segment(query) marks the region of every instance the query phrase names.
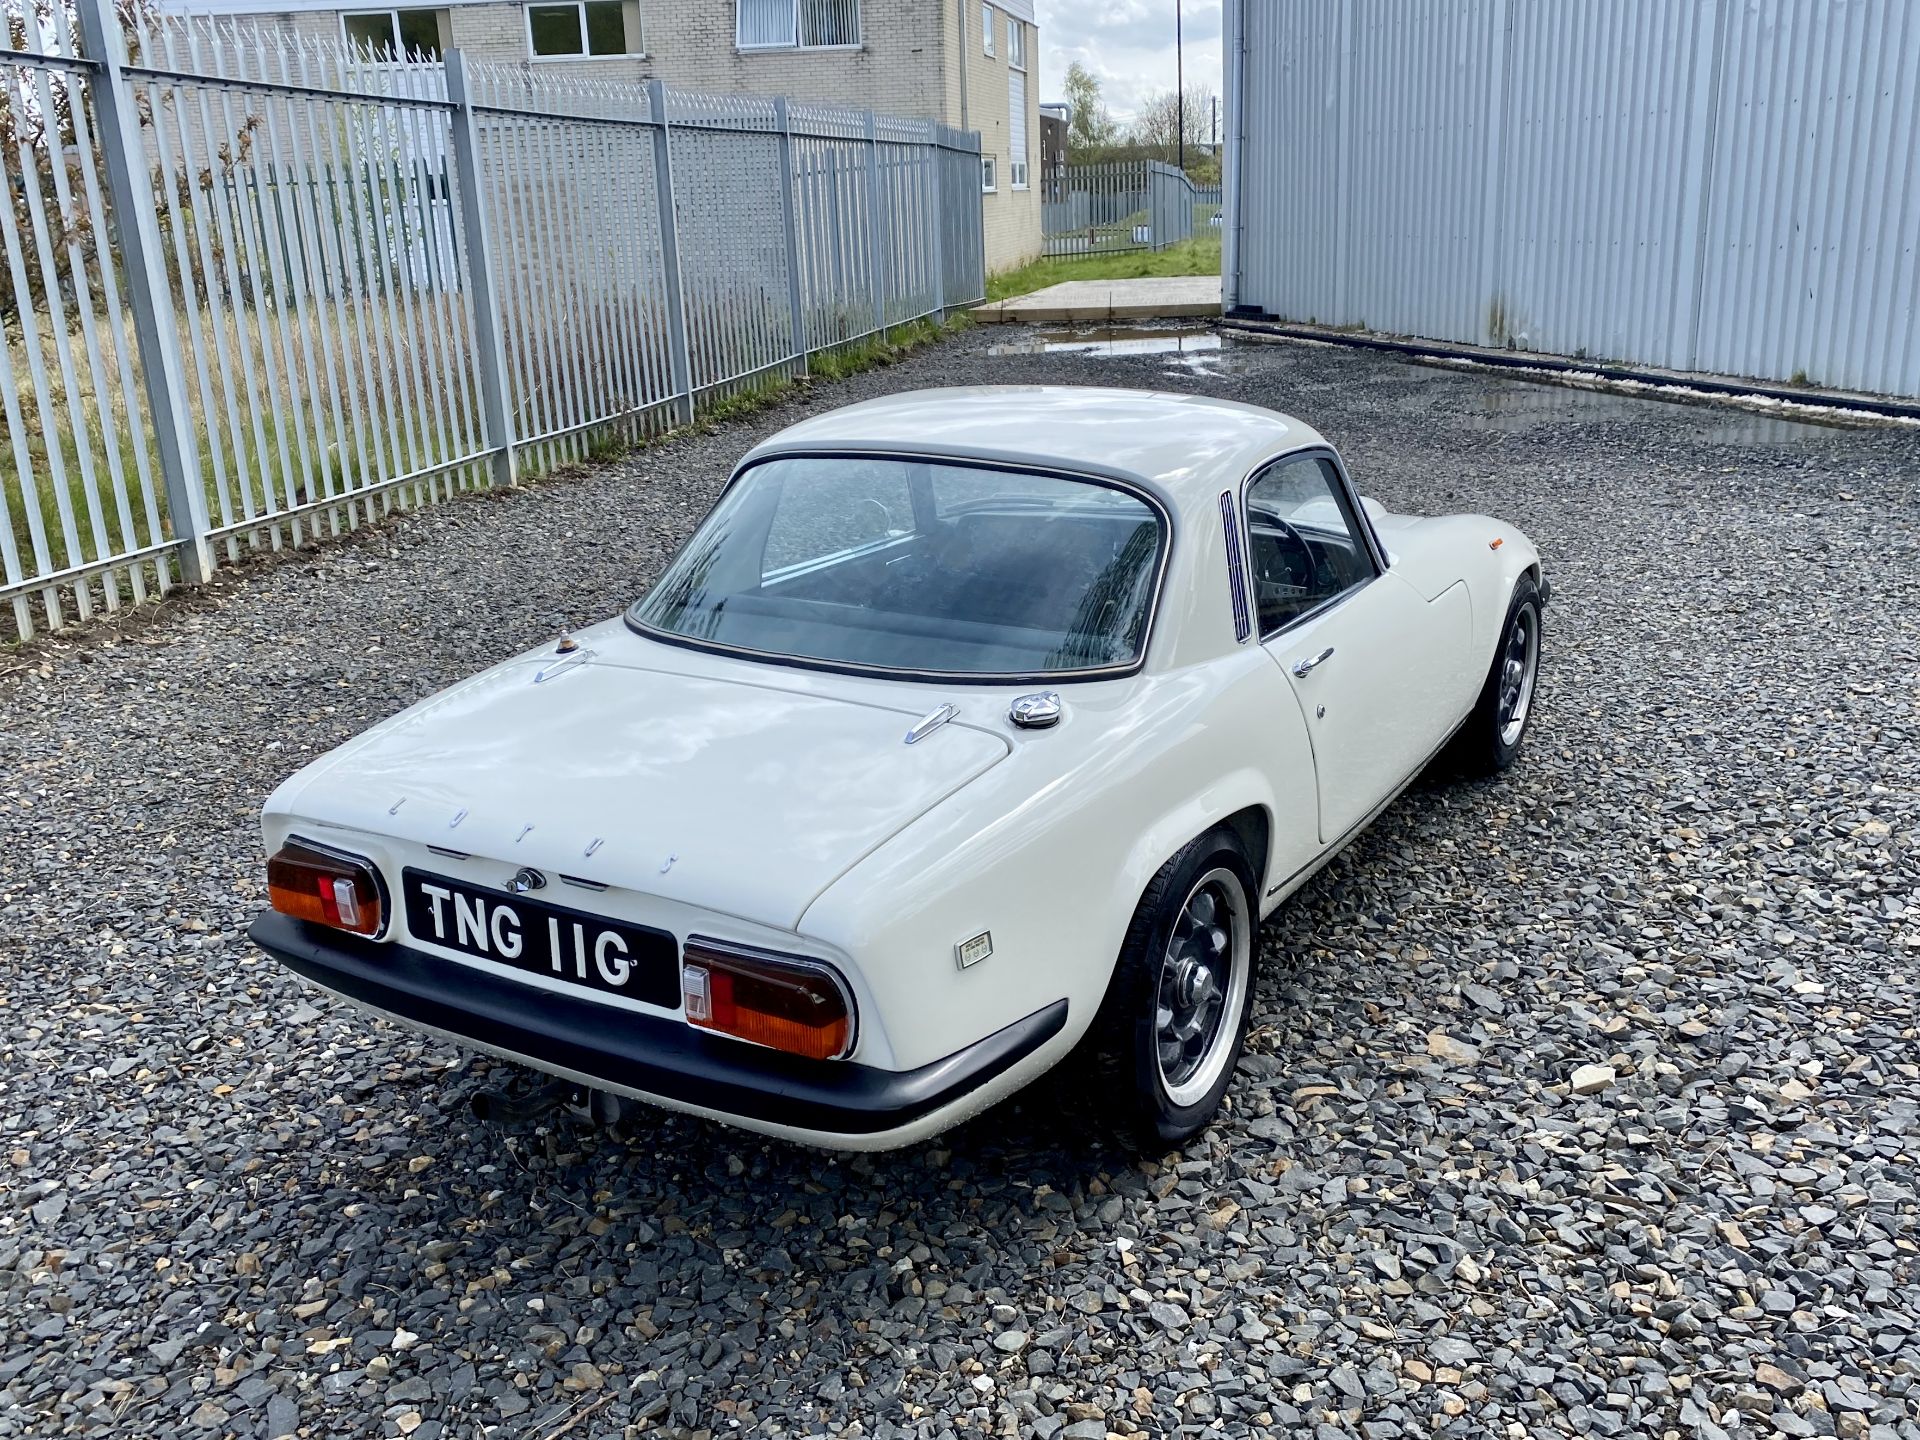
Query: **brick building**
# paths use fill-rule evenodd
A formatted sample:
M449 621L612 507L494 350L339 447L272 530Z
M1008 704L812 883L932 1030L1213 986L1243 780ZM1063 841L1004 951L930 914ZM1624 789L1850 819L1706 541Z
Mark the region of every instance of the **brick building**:
M1032 0L444 0L433 6L362 7L349 0L186 0L167 8L255 19L310 35L347 39L382 51L415 51L432 58L455 46L477 60L531 66L564 65L587 77L642 82L656 77L683 89L775 95L937 121L981 133L987 270L1005 270L1041 253L1037 39Z

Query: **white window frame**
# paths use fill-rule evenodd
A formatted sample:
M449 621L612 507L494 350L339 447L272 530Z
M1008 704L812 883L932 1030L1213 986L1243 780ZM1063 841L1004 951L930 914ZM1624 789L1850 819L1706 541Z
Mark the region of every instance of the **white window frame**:
M344 9L339 12L339 18L343 40L351 50L354 44L346 28L348 19L379 15L386 15L392 24L391 35L394 44L393 54L397 57L402 53L399 46L399 16L402 11L440 13L446 9L446 5L424 5L382 6L375 5L362 8ZM444 51L444 36L441 49Z
M589 43L585 10L588 0L525 0L522 4L523 28L529 60L533 63L579 63L583 61L603 62L647 59L644 30L641 39L641 48L637 51L624 51L618 54L595 54L584 48ZM533 8L560 8L570 4L578 11L582 49L578 54L541 54L536 52L533 41L531 12ZM625 32L627 0L621 0L623 36Z
M1020 155L1009 155L1009 187L1015 191L1028 191L1030 174L1027 149L1032 143L1024 109L1020 116L1009 115L1009 142L1016 130L1025 142ZM1024 23L1012 14L1007 15L1008 47L1007 61L1010 71L1019 74L1022 95L1027 98L1027 70L1025 62L1025 46Z
M792 33L795 40L760 44L749 44L740 39L740 0L735 0L735 47L737 52L747 54L795 51L856 51L864 48L864 20L865 0L856 6L856 15L858 38L850 43L830 45L811 45L800 43L800 7L806 0L789 0L793 18Z
M994 33L995 27L994 8L989 0L982 0L981 8L983 39L983 55L990 57L995 56L995 44Z
M983 153L981 157L982 173L982 193L997 193L997 156Z

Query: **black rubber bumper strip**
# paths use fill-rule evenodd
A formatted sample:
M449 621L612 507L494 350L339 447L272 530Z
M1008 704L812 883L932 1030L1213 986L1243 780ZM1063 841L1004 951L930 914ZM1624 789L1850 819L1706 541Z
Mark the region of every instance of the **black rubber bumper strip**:
M1025 1058L1063 1030L1069 1009L1064 998L936 1062L897 1073L844 1061L812 1061L701 1033L679 1020L645 1016L504 979L399 945L374 942L268 911L248 931L254 943L299 974L333 991L400 1018L619 1087L747 1119L833 1134L866 1135L897 1128L960 1099Z

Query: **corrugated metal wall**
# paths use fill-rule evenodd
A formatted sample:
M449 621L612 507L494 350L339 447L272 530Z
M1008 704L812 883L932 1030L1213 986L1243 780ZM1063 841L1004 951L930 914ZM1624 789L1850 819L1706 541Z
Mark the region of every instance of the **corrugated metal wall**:
M1228 0L1227 303L1281 318L1468 343L1891 393L1920 393L1920 3L1898 0Z

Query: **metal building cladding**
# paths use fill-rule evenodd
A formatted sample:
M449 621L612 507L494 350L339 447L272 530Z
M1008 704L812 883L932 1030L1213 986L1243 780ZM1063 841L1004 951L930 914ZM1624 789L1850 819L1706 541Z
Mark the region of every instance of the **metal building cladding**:
M1225 86L1228 122L1224 295L1227 311L1450 342L1920 397L1920 3L1890 0L1227 0Z

